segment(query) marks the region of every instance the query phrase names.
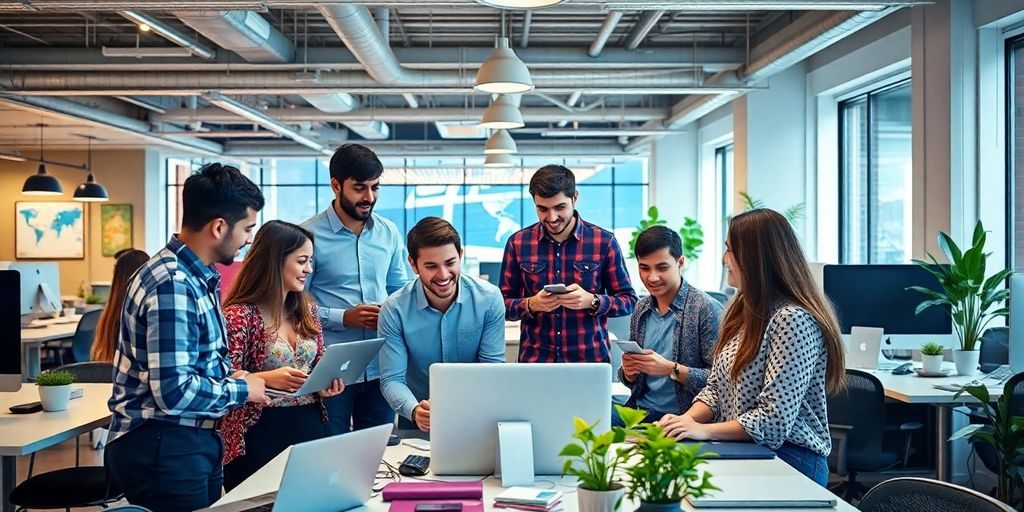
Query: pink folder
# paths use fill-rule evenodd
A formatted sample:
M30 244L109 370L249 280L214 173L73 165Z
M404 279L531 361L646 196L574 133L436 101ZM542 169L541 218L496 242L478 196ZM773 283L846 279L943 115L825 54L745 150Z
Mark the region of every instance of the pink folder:
M442 499L440 500L395 500L391 502L389 512L415 512L415 507L420 504L443 503L462 503L462 512L483 512L483 502L479 500L449 499Z
M387 484L382 490L382 501L405 500L480 500L483 495L483 486L481 481L471 481L469 482L395 482Z

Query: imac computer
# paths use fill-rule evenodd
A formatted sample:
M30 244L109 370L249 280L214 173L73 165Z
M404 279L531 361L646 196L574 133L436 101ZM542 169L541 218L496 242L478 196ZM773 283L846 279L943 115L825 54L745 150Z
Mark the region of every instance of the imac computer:
M948 348L955 348L957 342L948 307L935 306L916 315L917 306L930 298L924 294L907 288L913 286L919 286L937 291L942 291L940 283L931 273L915 264L872 264L868 265L826 265L823 270L823 280L824 292L835 308L845 342L849 342L852 326L883 328L882 349L918 349L923 342L937 342Z
M1009 278L1010 297L1009 301L1009 362L1011 371L1015 373L1024 372L1024 274L1014 273Z
M32 320L45 316L59 314L62 308L60 291L59 268L57 262L46 262L44 263L10 263L6 268L19 272L21 281L20 310L22 325L29 325Z
M22 368L20 312L21 308L20 285L20 276L17 271L7 270L0 270L0 392L11 392L20 390L22 377Z
M520 439L510 447L502 442L502 460L508 454L532 449L534 475L561 475L564 460L557 455L574 433L574 417L579 417L590 423L598 422L598 431L610 429L611 401L611 365L602 363L519 364L441 363L430 366L431 428L430 432L431 470L436 475L487 475L495 472L499 441L499 422L529 422L532 441Z

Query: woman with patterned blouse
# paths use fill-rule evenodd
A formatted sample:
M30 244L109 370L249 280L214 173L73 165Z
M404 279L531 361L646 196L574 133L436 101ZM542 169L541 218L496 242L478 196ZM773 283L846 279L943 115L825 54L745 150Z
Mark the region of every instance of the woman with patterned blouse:
M715 344L713 365L706 386L683 415L666 415L660 422L668 434L678 439L752 441L776 451L778 457L824 487L828 478L827 457L831 450L826 409L826 393L844 387L844 352L838 323L832 307L815 285L796 235L786 219L774 210L756 209L735 216L729 224L724 261L727 268L729 285L739 289L726 311L719 342Z
M268 388L289 391L297 391L324 352L321 326L312 301L304 290L305 282L312 269L313 235L299 226L281 221L269 221L261 227L225 302L224 313L227 325L229 355L235 369L250 372L264 379ZM224 442L224 485L227 490L234 488L290 445L323 437L327 416L320 398L338 395L344 388L344 382L336 379L330 388L315 395L273 398L269 405L248 404L227 414L220 428Z

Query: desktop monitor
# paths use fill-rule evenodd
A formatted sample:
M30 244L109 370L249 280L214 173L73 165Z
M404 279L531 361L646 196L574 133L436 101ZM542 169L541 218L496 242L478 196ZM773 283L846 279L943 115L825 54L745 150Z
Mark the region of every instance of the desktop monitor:
M21 386L22 372L21 366L22 358L21 350L20 299L20 273L12 270L0 270L0 392L11 392L19 390Z
M54 262L46 262L44 263L11 263L8 268L19 272L21 276L21 305L20 310L23 322L48 314L60 313L61 305L59 270L58 264Z
M529 421L531 426L534 474L539 475L560 475L564 461L557 455L575 433L573 417L581 417L589 423L598 422L598 430L610 429L611 401L611 366L604 363L525 364L441 363L430 366L431 429L430 433L431 471L439 475L482 475L494 473L498 443L498 422Z
M915 313L917 306L929 298L925 294L906 288L913 286L919 286L938 291L942 290L940 283L931 273L915 264L886 264L882 265L825 265L823 272L823 285L825 294L831 301L837 314L844 340L848 341L852 326L875 327L884 329L883 348L896 349L917 349L922 343L931 341L941 344L948 348L954 348L957 344L948 307L935 306L924 311L919 315Z
M1009 362L1012 373L1024 372L1024 274L1014 273L1009 278L1010 297L1009 301Z

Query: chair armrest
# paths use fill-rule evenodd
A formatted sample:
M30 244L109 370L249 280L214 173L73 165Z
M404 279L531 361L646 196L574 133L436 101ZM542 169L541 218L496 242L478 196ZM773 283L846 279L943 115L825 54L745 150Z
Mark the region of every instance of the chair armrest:
M829 429L830 437L834 442L833 451L836 455L836 473L840 476L847 476L847 450L849 434L854 427L850 425L838 424L829 424Z

